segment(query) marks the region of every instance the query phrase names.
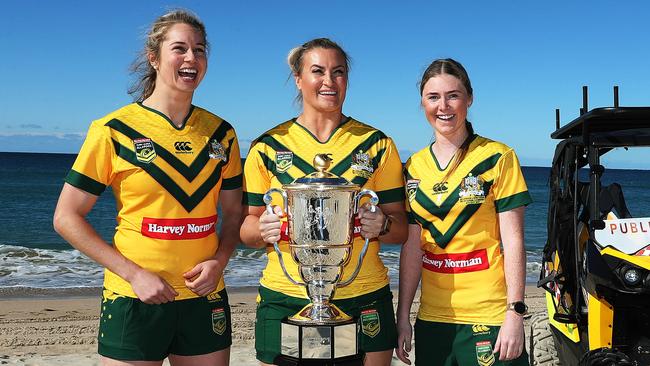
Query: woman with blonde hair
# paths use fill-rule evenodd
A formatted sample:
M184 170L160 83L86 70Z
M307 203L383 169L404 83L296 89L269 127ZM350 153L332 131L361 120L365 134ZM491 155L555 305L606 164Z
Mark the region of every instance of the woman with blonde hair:
M360 319L360 347L365 356L365 365L389 365L396 339L394 313L386 268L379 257L379 242L400 243L406 239L406 222L401 162L393 141L379 130L343 114L342 110L347 88L349 65L348 56L339 45L326 38L317 38L290 51L288 62L298 90L303 109L301 114L267 131L253 142L244 167L244 187L245 217L240 234L244 243L252 247L267 248L268 262L260 282L255 335L257 358L264 364L273 364L280 353L280 320L296 313L309 302L304 289L291 283L285 276L280 266L278 257L270 245L277 241L284 256L288 272L295 278L299 278L296 263L290 260L286 219L277 205L273 213L266 212L262 196L269 188L276 188L315 171L312 160L317 153L331 154L333 168L329 171L378 194L380 203L374 213L365 206L360 210L350 263L344 267L343 278L347 279L357 265L357 259L365 238L372 239L358 276L349 286L337 289L332 302L347 314Z
M228 365L231 340L230 308L222 276L234 247L239 241L238 230L241 219L241 163L236 135L231 125L217 116L192 104L193 95L207 71L208 44L204 25L195 15L183 10L175 10L159 17L151 26L142 57L134 64L140 78L130 92L136 94L136 103L125 106L93 122L79 154L65 181L54 215L54 226L57 232L74 247L105 267L105 274L98 342L98 349L103 365L160 365L167 356L172 365ZM117 226L112 246L101 239L85 218L106 186L111 186L117 202ZM222 207L221 218L217 218L217 204ZM220 233L216 230L218 220L221 225Z

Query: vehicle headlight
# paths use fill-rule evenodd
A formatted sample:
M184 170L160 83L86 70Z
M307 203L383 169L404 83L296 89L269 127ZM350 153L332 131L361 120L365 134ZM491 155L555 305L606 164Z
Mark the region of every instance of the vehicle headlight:
M631 286L635 286L639 284L642 280L642 274L640 269L633 267L629 266L625 266L627 267L622 268L623 279L624 279L626 285Z

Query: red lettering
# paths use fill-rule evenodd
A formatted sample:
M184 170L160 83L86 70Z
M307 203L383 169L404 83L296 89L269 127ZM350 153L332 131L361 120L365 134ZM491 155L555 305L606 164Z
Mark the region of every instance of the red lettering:
M647 233L647 231L644 226L643 223L644 222L639 222L640 230L645 233L646 231Z
M616 223L612 223L611 225L610 223L610 234L613 234L616 228L617 228L617 224Z
M630 223L630 231L633 233L637 233L637 227L636 223L632 223L634 222Z
M624 234L628 232L627 223L622 223L620 227L621 227L621 233L625 233Z

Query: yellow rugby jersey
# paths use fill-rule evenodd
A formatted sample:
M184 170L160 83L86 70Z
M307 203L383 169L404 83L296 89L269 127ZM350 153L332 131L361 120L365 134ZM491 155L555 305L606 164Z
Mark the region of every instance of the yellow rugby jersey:
M263 134L253 142L244 166L244 203L251 206L264 206L263 195L271 188L281 188L283 184L288 184L299 178L316 171L312 164L315 155L321 153L331 154L333 161L329 171L365 188L375 191L381 204L404 201L402 166L398 153L392 140L380 131L353 119L349 118L335 129L329 139L322 143L305 128L293 119L279 125ZM379 257L380 243L376 240L371 241L360 271L356 279L348 286L336 289L335 298L349 298L372 292L388 285L387 269ZM306 297L305 288L291 284L283 273L272 245L267 245L268 262L260 282L262 286L295 297ZM300 280L297 264L293 260L289 251L286 218L283 222L282 238L279 244L287 270L295 280ZM356 231L350 262L344 269L343 279L347 279L357 265L359 253L365 241ZM278 197L274 197L274 205L283 206Z
M414 155L405 164L406 186L408 199L409 223L421 225L422 231L421 241L424 254L422 258L422 283L421 302L418 318L428 321L474 324L501 325L505 317L506 305L506 287L498 219L498 213L532 203L514 150L500 143L475 135L465 158L446 181L442 181L447 171L440 167L429 145Z
M92 123L80 152L65 181L73 186L98 196L110 185L116 198L118 214L113 246L126 257L142 267L162 277L179 293L178 299L198 297L185 286L182 274L215 254L218 247L218 238L216 233L217 207L220 190L240 189L242 182L242 170L239 148L235 132L229 122L193 105L181 128L176 127L164 114L139 104L130 104ZM105 270L104 287L121 295L136 297L129 283L109 270ZM216 290L225 288L222 278Z

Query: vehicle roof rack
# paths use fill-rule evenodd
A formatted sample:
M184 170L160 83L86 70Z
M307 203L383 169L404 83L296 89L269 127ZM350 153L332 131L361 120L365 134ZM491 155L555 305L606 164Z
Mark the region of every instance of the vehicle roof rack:
M636 145L650 145L650 107L619 107L618 102L618 87L614 86L614 107L595 108L588 112L587 99L587 87L583 85L583 105L580 116L562 127L559 126L559 109L556 109L556 130L550 136L554 139L567 139L581 136L593 144L610 147Z

